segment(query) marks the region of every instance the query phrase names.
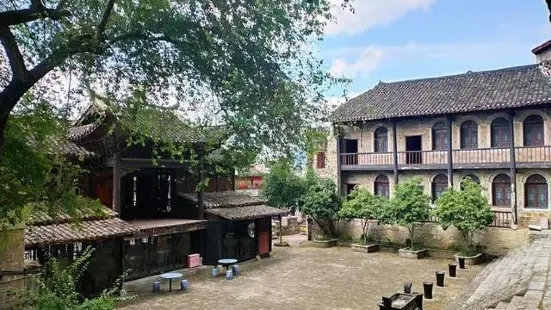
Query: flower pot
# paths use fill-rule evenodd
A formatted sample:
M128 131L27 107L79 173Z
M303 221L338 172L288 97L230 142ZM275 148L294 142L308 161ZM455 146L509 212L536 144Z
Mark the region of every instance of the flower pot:
M452 277L456 277L456 273L457 265L455 264L451 264L447 265L449 266L449 276Z
M444 287L444 283L445 273L443 272L436 272L436 285L439 287Z
M432 299L433 282L423 282L424 296L425 299Z
M370 244L366 245L358 244L352 244L351 247L353 251L358 252L369 253L376 252L380 250L379 244Z
M404 249L399 249L399 257L403 258L416 259L420 259L426 257L428 251L427 249L413 250L409 249L411 248L402 248Z
M411 294L412 284L411 282L406 282L404 285L404 293L407 294Z
M473 256L464 256L460 254L457 254L455 255L458 261L461 259L464 259L464 264L467 265L475 265L483 263L484 261L483 253L479 253ZM461 268L461 262L459 262L460 266L460 269L465 269L463 268L465 267Z

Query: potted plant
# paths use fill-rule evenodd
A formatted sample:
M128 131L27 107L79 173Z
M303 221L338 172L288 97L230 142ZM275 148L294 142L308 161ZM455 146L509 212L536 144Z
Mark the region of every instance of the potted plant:
M309 188L304 196L301 200L301 211L305 214L309 215L320 228L322 234L314 237L314 244L320 247L329 247L337 245L337 239L334 238L336 234L335 222L341 205L340 199L336 193L336 187L332 180L323 178L315 181Z
M420 179L415 178L398 185L388 207L384 209L384 213L382 217L383 222L390 224L394 224L406 227L408 231L409 238L405 248L399 249L399 253L400 257L417 259L426 256L427 250L421 245L415 243L415 226L427 221L430 214L430 204L429 206L430 197L424 193Z
M339 212L339 217L347 219L358 219L361 221L362 233L359 243L354 243L351 246L354 251L360 251L368 253L378 251L379 249L379 245L368 233L369 224L370 220L379 218L379 213L387 202L385 198L371 194L368 190L356 188L349 196L348 200L344 202L342 208Z
M459 259L464 259L466 264L477 264L482 262L482 252L479 250L474 242L474 236L476 232L482 230L492 223L494 219L494 215L488 202L482 193L482 187L468 178L462 183L462 189L458 191L452 189L446 190L436 202L437 207L434 213L439 219L441 225L445 230L450 226L456 227L461 234L464 242L461 251L455 256Z

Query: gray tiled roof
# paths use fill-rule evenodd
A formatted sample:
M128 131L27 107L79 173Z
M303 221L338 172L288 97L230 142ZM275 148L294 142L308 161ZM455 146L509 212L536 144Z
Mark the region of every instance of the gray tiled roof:
M551 86L548 78L543 75L537 64L477 72L470 72L463 74L388 83L381 82L372 89L348 101L336 109L330 119L334 122L384 119L389 118L466 112L542 105L551 103Z
M232 220L246 220L262 218L285 214L287 211L271 207L264 205L252 205L250 206L234 207L230 208L226 207L220 208L214 208L206 209L205 212L214 215L227 219Z
M205 192L203 198L204 196L204 206L207 208L236 207L256 205L261 205L267 202L262 198L235 191L225 191L223 192ZM197 193L179 193L179 196L192 201L197 202Z

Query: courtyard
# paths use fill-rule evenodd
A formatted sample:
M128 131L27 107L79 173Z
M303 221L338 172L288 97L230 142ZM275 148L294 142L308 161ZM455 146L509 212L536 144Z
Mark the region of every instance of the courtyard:
M447 259L428 259L414 260L399 258L396 253L389 252L365 253L353 252L348 247L338 247L323 249L300 245L290 237L292 246L288 248L274 248L273 257L240 265L243 273L231 281L226 280L222 277L216 278L194 276L190 277L190 290L186 294L179 291L166 292L167 283L162 283L164 292L153 295L149 292L128 291L139 296L120 308L125 310L190 309L353 309L375 309L382 296L388 296L403 289L403 283L410 280L413 284L413 291L422 292L422 282L427 281L435 282L435 271L446 271L451 260ZM446 276L445 288L434 287L434 299L430 301L424 300L425 309L443 309L445 305L463 292L483 266L468 266L467 270L458 270L458 278L453 279Z

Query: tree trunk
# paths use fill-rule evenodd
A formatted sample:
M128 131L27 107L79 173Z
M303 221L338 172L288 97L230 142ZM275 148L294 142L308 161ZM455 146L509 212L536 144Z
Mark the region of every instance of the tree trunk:
M36 83L37 79L34 79L30 81L22 81L17 79L13 79L5 88L0 94L0 159L2 156L2 150L5 140L5 131L7 124L8 118L11 112L15 106L26 92Z

